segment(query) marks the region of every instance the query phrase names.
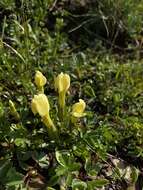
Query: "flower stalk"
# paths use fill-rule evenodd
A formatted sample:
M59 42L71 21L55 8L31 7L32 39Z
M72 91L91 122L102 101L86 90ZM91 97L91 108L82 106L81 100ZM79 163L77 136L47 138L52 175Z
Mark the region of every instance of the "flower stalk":
M42 121L45 125L47 128L49 137L51 138L49 139L58 140L59 139L58 134L57 128L55 126L49 115L45 115L47 116L42 117Z

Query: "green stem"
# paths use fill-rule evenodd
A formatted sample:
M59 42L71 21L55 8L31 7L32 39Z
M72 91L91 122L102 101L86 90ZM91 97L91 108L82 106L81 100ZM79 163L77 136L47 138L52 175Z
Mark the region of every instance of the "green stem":
M64 120L65 110L65 92L61 92L59 95L59 104L58 113L60 121L63 121Z
M65 105L65 92L61 92L60 94L59 92L59 104L60 108L64 109Z
M42 94L40 93L44 94L44 87L42 86L43 87L38 87L38 94Z
M76 127L77 120L78 122L78 118L77 118L73 116L71 116L71 123L73 123Z
M48 134L51 140L56 140L57 141L59 139L58 134L57 128L55 126L49 115L47 115L42 118L42 122L44 123L47 128L48 132Z

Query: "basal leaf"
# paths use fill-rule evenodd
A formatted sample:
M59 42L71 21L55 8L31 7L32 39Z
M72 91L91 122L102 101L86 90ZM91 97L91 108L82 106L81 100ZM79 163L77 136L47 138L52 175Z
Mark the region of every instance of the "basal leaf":
M87 188L87 184L84 182L78 179L74 179L72 182L72 190L78 190L76 189L81 190L86 190Z

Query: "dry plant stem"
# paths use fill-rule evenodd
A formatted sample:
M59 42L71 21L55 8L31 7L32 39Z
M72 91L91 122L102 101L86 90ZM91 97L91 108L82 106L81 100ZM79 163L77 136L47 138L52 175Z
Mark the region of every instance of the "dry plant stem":
M49 136L51 140L53 140L57 141L59 139L58 134L57 128L56 128L51 119L49 116L48 114L48 116L44 116L42 119L42 121L45 125L47 127L48 133Z

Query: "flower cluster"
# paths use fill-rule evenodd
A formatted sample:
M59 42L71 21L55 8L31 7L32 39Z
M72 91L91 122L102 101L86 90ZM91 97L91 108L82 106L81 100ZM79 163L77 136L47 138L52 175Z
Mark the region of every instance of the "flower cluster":
M42 121L47 127L49 135L50 135L50 133L52 137L54 132L57 137L58 135L57 129L55 126L50 116L50 105L47 97L44 93L44 85L46 84L47 80L45 76L39 71L36 71L35 78L35 83L37 87L38 91L38 94L33 96L35 97L32 99L31 108L34 115L37 114L39 114L42 119ZM59 95L58 98L59 107L60 111L64 111L66 104L66 94L69 89L70 85L70 76L67 74L61 73L55 78L54 82L55 82L54 86ZM78 118L85 116L85 113L84 113L86 105L84 101L85 100L79 99L79 102L76 103L72 106L71 117ZM63 117L65 116L63 115L62 115Z

